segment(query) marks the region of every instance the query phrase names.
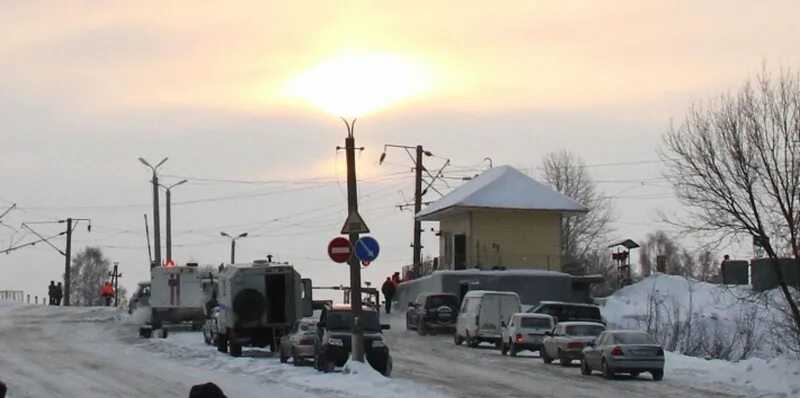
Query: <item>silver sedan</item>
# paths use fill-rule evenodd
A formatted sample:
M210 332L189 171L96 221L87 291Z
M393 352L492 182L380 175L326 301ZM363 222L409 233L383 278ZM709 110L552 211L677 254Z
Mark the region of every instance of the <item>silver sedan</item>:
M583 350L583 358L581 362L581 373L588 376L595 370L601 370L605 379L613 379L617 373L628 373L635 377L644 372L650 372L654 380L659 380L663 379L664 359L664 349L647 334L641 331L618 330L616 331L606 331L599 335L597 339Z
M313 318L304 318L297 321L291 331L281 338L279 349L279 355L281 363L286 363L291 356L295 366L299 366L303 360L312 360L314 357L314 347L316 335L316 328L317 320Z

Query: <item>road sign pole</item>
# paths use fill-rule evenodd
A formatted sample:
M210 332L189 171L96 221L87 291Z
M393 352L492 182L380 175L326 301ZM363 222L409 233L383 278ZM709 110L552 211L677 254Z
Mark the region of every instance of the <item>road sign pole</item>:
M364 344L362 310L360 262L355 256L351 256L349 263L350 269L351 304L352 320L352 360L360 362L364 362ZM344 120L348 130L348 134L345 143L347 170L348 214L358 213L357 190L355 151L355 142L353 134L355 119L348 122L345 118ZM359 238L359 232L349 233L349 238L351 245L355 245Z

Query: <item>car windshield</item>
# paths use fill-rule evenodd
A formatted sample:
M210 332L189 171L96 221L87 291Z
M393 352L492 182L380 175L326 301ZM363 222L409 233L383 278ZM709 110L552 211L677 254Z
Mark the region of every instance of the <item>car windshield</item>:
M604 327L600 325L570 325L565 328L566 335L573 336L597 336L604 331Z
M446 306L454 308L457 308L458 306L457 300L455 296L444 295L440 296L429 296L426 304L428 308L437 308L442 306Z
M522 328L548 328L548 329L552 327L550 319L545 318L531 317L522 317L520 323Z
M328 330L343 331L350 331L351 327L351 322L352 316L350 311L333 311L328 314L326 326ZM377 313L373 311L363 311L363 327L365 331L374 332L381 332L381 327L378 318Z
M614 333L614 341L619 344L657 344L650 336L645 333Z

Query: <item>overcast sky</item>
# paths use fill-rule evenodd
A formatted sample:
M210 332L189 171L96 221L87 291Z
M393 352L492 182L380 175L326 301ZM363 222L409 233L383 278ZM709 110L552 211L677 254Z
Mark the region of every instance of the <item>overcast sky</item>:
M446 181L435 185L442 193L488 167L487 156L496 164L511 164L537 177L543 154L565 148L583 157L603 190L614 199L618 216L612 238L640 239L660 226L656 212L680 210L663 178L656 149L670 119L680 119L692 102L706 100L739 87L765 65L768 70L800 66L800 5L795 1L742 2L734 1L639 2L483 2L368 2L159 2L20 2L0 4L0 157L0 204L19 206L1 220L10 228L0 228L0 247L34 240L34 235L11 231L23 222L91 217L91 233L81 225L75 231L73 251L95 244L120 265L127 287L149 278L143 214L152 215L150 171L136 160L140 156L154 162L169 156L161 171L164 184L188 178L190 182L173 190L173 241L175 261L214 264L229 260L229 242L219 236L220 231L251 234L238 244L237 259L250 260L271 254L294 265L318 284L347 284L347 268L328 261L324 250L345 219L344 154L336 151L345 136L345 126L334 115L292 93L293 84L339 59L400 59L413 81L384 77L395 70L381 66L365 71L355 68L340 79L323 79L322 84L351 99L360 93L346 78L376 79L409 96L361 115L356 125L357 144L366 148L358 157L362 214L382 245L381 257L365 271L365 278L376 283L411 260L412 213L395 208L413 197L413 175L408 155L392 149L383 165L376 164L384 143L423 145L435 154L425 165L433 170L450 158ZM40 244L0 257L0 289L22 289L33 295L44 295L47 282L62 278L63 258L53 248ZM424 254L438 254L438 241L426 223ZM56 234L63 225L37 225L42 234ZM63 237L52 242L63 248Z

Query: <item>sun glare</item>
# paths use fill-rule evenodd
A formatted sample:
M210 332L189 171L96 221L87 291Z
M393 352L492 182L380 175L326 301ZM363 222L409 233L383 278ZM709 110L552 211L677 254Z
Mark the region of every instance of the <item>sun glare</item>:
M284 94L291 98L325 110L335 116L356 117L419 97L430 89L430 73L420 64L393 53L369 53L344 55L321 64L301 74L289 81L284 90Z

